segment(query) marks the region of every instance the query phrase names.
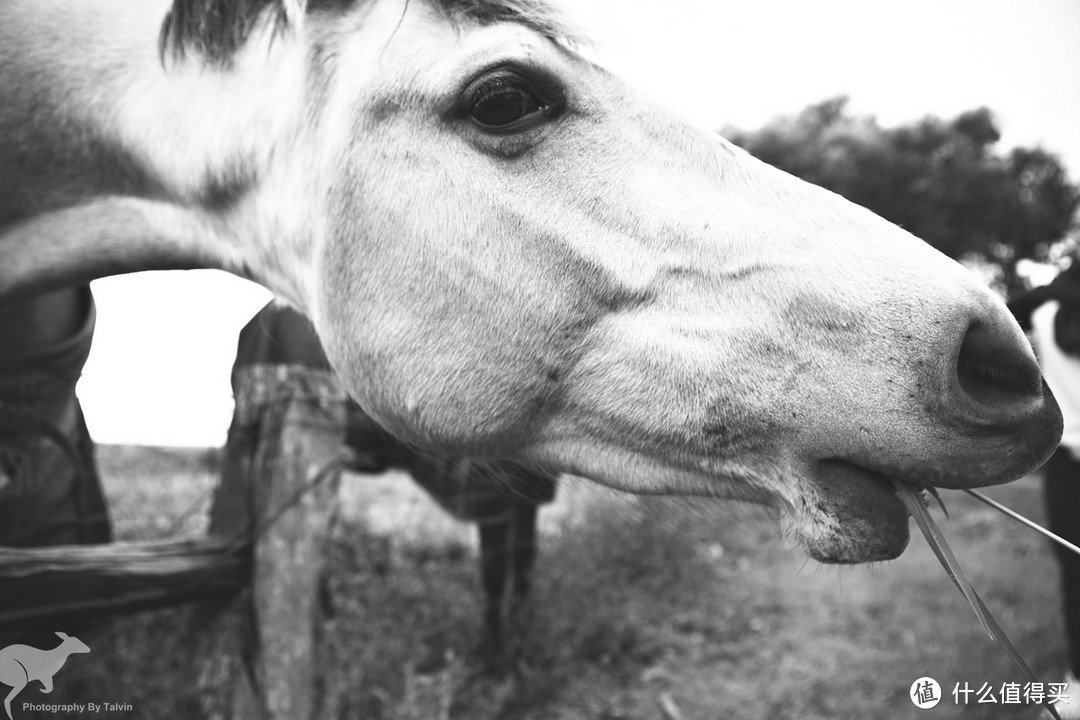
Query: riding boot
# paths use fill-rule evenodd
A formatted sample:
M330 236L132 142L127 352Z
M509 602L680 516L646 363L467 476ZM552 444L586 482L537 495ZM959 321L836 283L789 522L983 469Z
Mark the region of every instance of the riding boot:
M0 546L26 547L102 543L111 540L111 528L91 440L74 389L90 350L96 315L88 286L53 296L73 306L69 308L75 321L71 329L60 340L42 333L48 340L36 343L19 323L41 322L42 314L34 299L0 309Z

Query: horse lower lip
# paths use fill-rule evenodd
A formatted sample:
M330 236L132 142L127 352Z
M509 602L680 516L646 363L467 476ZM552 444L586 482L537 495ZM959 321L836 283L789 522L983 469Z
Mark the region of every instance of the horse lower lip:
M901 554L908 541L908 514L896 491L891 478L885 474L847 460L834 458L817 462L814 474L817 500L814 510L822 524L816 530L828 529L826 533L811 541L810 554L817 559L828 562L850 563L892 559Z

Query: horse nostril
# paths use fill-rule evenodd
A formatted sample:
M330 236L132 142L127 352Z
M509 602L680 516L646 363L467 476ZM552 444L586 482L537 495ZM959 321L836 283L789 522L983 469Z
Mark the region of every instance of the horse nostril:
M960 389L969 398L984 407L1002 411L1019 410L1029 402L1038 400L1043 396L1041 371L1020 333L1011 332L1012 328L1000 328L975 319L969 327L959 350L956 367L956 375Z

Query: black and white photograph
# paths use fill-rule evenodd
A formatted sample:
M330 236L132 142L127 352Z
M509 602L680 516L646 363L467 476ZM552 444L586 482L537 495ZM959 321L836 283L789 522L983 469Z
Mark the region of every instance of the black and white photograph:
M1080 720L1080 3L1075 0L669 0L0 0L0 720Z

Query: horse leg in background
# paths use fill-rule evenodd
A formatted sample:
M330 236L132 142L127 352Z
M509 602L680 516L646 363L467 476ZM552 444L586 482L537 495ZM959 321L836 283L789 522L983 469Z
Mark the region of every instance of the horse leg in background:
M534 502L514 497L504 518L493 522L479 523L481 576L485 593L485 618L488 647L494 660L505 652L508 632L516 632L523 626L518 616L527 600L531 584L531 574L537 551L536 523L539 507Z
M518 514L512 510L503 517L495 521L478 523L480 542L480 565L482 582L485 593L485 615L486 649L490 660L494 661L501 657L505 649L504 631L511 612L507 600L507 588L512 582L517 586L516 552L518 529Z
M537 520L540 506L555 501L558 475L549 471L518 466L510 475L513 486L512 505L515 533L512 539L513 567L513 585L516 606L520 607L528 594L531 586L532 569L537 555Z
M80 286L42 294L0 306L0 545L29 547L110 542L111 532L107 509L94 459L92 443L74 389L88 355L95 325L95 310L89 287Z
M539 508L536 504L519 500L514 509L514 532L512 538L512 553L514 605L511 609L513 611L520 607L527 597L531 588L532 569L537 555L537 520Z

